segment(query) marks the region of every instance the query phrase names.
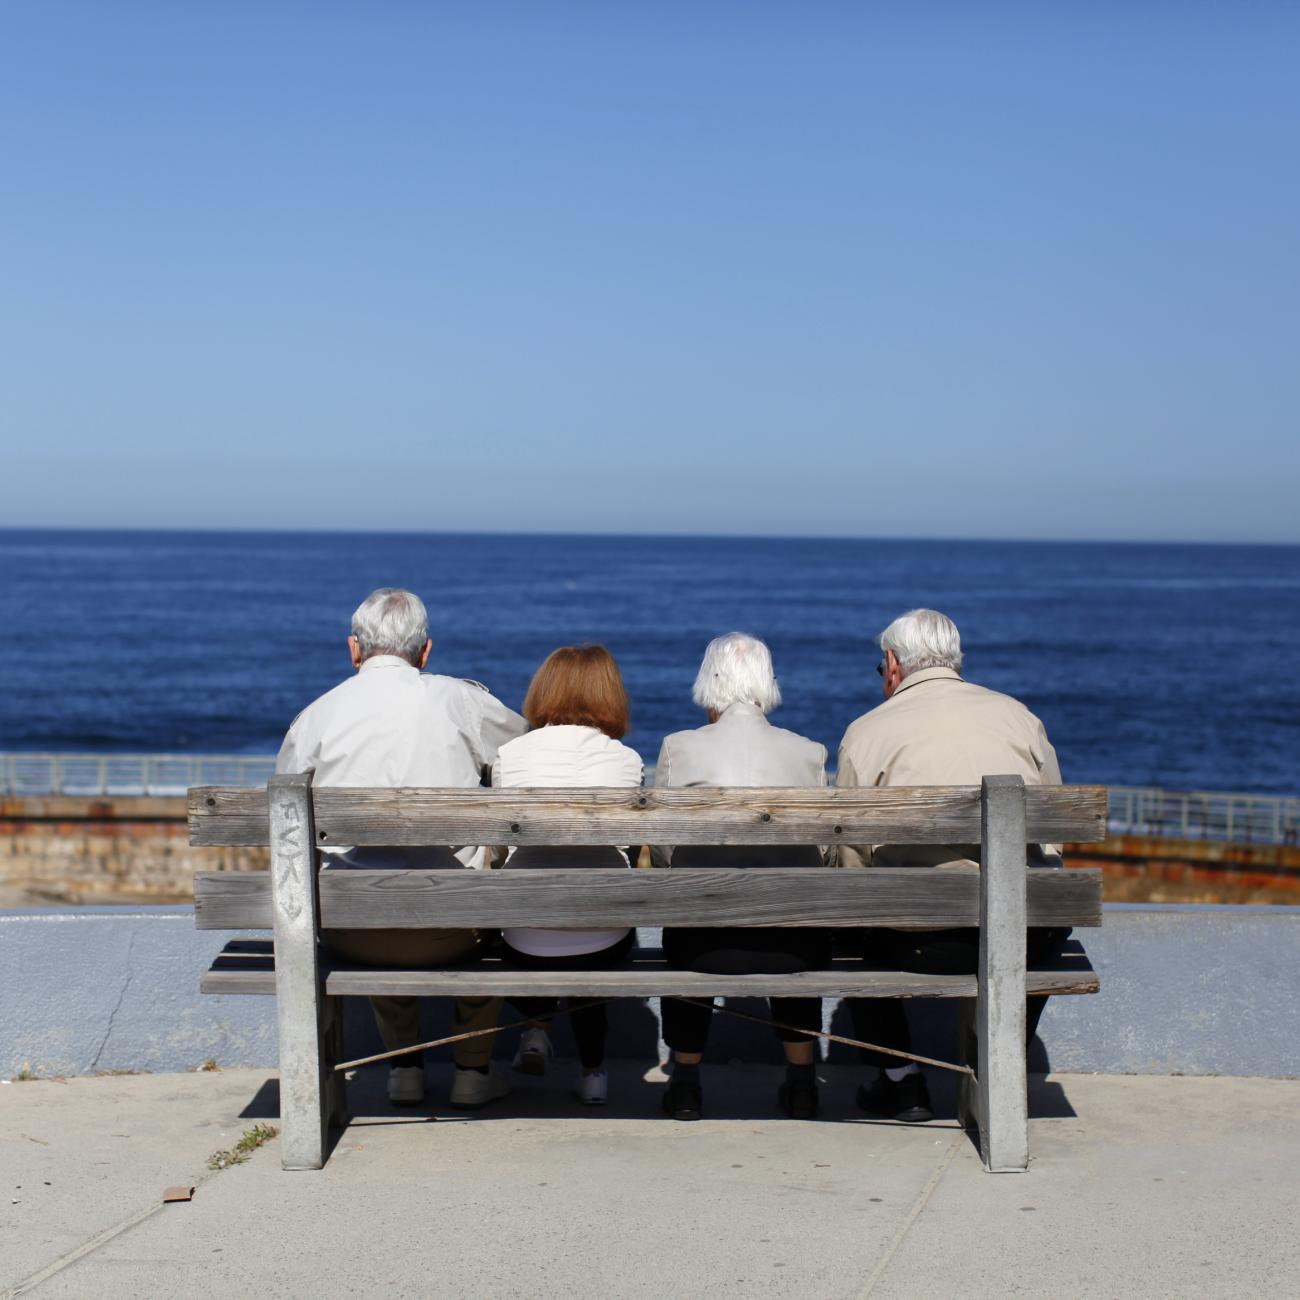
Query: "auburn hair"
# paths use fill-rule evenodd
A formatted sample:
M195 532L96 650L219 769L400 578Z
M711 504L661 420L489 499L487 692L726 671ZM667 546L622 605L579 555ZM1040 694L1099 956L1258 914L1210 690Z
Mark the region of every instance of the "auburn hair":
M630 704L617 663L607 649L600 645L563 646L553 651L540 666L530 684L523 705L523 714L533 728L555 725L583 725L593 727L618 740L626 733L630 724Z

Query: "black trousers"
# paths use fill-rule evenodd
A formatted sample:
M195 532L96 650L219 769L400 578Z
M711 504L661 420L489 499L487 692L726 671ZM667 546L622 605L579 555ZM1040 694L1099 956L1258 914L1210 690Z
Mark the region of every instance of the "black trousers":
M519 952L502 940L502 958L507 965L532 970L584 970L607 969L622 964L635 945L635 930L611 947L594 953L569 956L540 956ZM593 1005L589 999L566 999L571 1026L582 1067L590 1071L603 1065L608 1029L607 1009L604 1004ZM509 997L508 1001L524 1016L535 1019L558 1009L560 998Z
M979 932L977 928L956 928L939 931L899 931L887 929L869 929L861 931L863 965L932 974L970 974L978 970ZM909 1052L912 1042L902 999L860 999L847 999L856 1039ZM1027 960L1032 964L1058 957L1071 933L1069 928L1035 928L1027 930ZM1027 997L1026 1046L1032 1040L1048 999L1044 996ZM881 1068L895 1068L908 1064L904 1058L861 1049L862 1062Z
M742 929L664 929L663 936L664 957L671 966L716 974L780 974L814 969L828 965L832 956L829 931L802 928ZM712 1000L705 1006L665 997L661 1004L664 1040L672 1050L692 1054L704 1052L712 1016ZM769 1000L772 1019L790 1024L794 1029L773 1028L782 1042L810 1041L795 1029L822 1030L821 998L776 998Z

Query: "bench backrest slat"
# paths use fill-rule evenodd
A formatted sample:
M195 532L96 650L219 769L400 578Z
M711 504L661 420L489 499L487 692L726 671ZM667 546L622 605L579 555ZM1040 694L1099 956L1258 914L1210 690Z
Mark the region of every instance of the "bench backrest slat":
M413 928L527 926L557 927L779 925L930 927L973 926L979 924L979 873L977 868L928 869L789 869L429 871L324 870L318 874L322 928ZM196 876L196 924L201 930L270 928L272 915L269 873L207 873ZM1101 880L1099 870L1029 870L1027 886L1028 924L1035 926L1097 926L1101 924Z
M896 843L979 844L981 836L979 787L904 787L875 789L719 788L520 790L363 789L334 787L312 791L317 847L362 845L413 846L443 844L579 845L691 844L841 844ZM191 843L198 846L261 846L269 843L266 791L249 789L195 788L188 793ZM1088 842L1105 838L1106 788L1101 786L1026 787L1026 839L1039 843Z

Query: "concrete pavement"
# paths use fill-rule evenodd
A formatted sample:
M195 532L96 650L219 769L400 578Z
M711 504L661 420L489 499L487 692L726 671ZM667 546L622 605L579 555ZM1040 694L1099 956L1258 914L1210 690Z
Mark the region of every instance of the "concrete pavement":
M210 1173L206 1158L260 1121L274 1123L278 1097L273 1072L250 1070L7 1083L0 1094L0 1297L343 1296L359 1291L422 1296L753 1296L858 1297L1061 1295L1086 1297L1282 1295L1300 1291L1300 1080L1060 1075L1034 1081L1030 1173L989 1177L951 1117L950 1089L933 1124L908 1127L866 1121L852 1108L853 1069L823 1067L824 1120L800 1124L771 1115L778 1071L768 1067L707 1067L705 1121L679 1125L658 1117L659 1082L626 1064L612 1071L613 1106L603 1112L581 1111L563 1088L568 1075L520 1084L512 1097L470 1119L433 1102L416 1112L394 1111L383 1098L381 1070L363 1070L350 1089L354 1117L323 1172L283 1174L274 1140L241 1166ZM164 1187L196 1185L192 1202L162 1206ZM446 1096L445 1068L432 1070L431 1099Z

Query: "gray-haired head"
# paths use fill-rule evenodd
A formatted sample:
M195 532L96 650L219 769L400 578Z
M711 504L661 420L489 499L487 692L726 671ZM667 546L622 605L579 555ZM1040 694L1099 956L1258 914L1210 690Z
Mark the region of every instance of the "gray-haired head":
M755 705L766 714L781 704L781 693L775 677L769 648L760 640L742 632L731 632L718 637L709 643L693 688L692 697L697 706L718 714L737 702L747 702Z
M371 593L354 612L351 622L351 634L357 640L361 661L379 655L394 655L417 665L422 650L429 638L427 611L421 599L410 591L396 588L380 588Z
M942 667L960 671L963 659L958 628L946 615L932 609L914 609L894 620L877 638L881 651L893 651L904 676L927 668Z

